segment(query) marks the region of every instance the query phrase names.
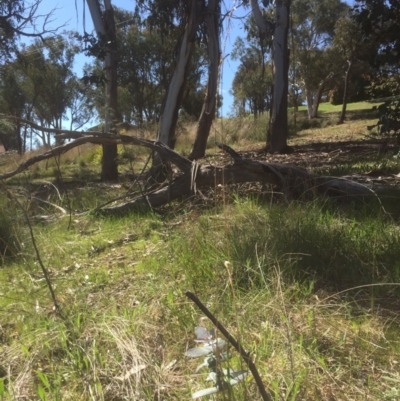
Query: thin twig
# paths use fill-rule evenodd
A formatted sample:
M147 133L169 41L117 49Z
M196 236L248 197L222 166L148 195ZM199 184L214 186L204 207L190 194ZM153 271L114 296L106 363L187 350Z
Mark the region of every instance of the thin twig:
M49 290L53 303L55 312L62 318L61 308L56 297L49 275L48 271L44 265L41 259L40 253L36 243L35 237L33 232L33 228L31 224L30 219L26 211L14 194L10 190L6 189L9 195L17 204L23 213L27 223L29 230L32 244L35 250L36 256L39 264L41 268Z
M255 365L251 359L249 355L243 348L239 342L233 338L233 337L227 330L207 308L192 292L186 291L185 295L196 304L201 311L206 315L215 326L223 335L228 341L237 351L243 359L247 365L253 376L263 400L264 401L272 401L272 397L267 392L257 369Z

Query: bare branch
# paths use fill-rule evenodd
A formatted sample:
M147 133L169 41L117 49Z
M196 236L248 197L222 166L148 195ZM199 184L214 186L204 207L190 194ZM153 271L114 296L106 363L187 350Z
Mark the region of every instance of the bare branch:
M92 143L100 145L107 144L134 144L156 150L162 156L177 166L180 170L185 171L191 167L191 161L180 155L165 145L158 142L132 136L111 134L99 132L89 132L81 133L73 131L58 129L45 128L35 123L24 119L14 118L21 122L28 124L34 128L48 132L54 132L58 133L57 138L63 138L74 139L74 141L68 143L54 148L50 150L27 160L22 163L13 171L0 175L0 180L5 180L20 173L36 163L49 158L60 155L76 147L86 143Z
M66 23L56 28L49 28L49 25L55 21L54 14L57 9L56 7L45 14L36 14L39 6L43 0L37 0L22 10L20 10L16 1L8 0L1 5L2 14L0 17L0 30L1 34L0 39L0 44L3 46L7 46L7 42L12 42L15 36L33 37L40 38L43 42L45 34L55 34L57 31L66 26ZM5 9L7 9L8 13L4 13ZM41 24L40 28L36 27Z
M57 135L65 134L70 135L69 138L75 138L74 134L80 135L75 137L81 137L82 135L81 133L77 133L76 131L62 129L50 128L44 127L29 120L10 115L8 115L0 114L0 119L7 119L5 120L11 119L28 125L37 130L50 133L53 133ZM103 135L104 133L100 131L91 131L87 133L90 135Z

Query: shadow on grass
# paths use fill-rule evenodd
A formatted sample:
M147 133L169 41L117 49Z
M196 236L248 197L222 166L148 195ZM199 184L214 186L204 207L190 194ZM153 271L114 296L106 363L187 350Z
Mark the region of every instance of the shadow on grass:
M202 271L206 272L227 259L233 263L233 280L239 288L249 290L254 287L264 287L274 273L278 268L287 282L315 280L320 285L339 290L362 285L393 282L400 282L400 235L394 223L384 217L381 210L377 208L365 211L357 205L348 205L346 210L338 208L336 203L325 201L317 201L308 205L297 201L290 204L267 204L254 201L243 201L231 207L226 222L222 225L215 225L209 220L204 220L195 233L187 237L184 242L192 250L186 265L198 265L197 259L202 261ZM377 293L387 294L389 287L383 287ZM209 279L213 273L203 274Z

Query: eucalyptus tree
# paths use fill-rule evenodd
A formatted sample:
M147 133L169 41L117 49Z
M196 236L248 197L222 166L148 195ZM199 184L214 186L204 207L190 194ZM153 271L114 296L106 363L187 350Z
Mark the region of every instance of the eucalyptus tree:
M118 43L118 52L119 58L118 71L119 109L123 120L140 126L145 123L156 123L160 118L162 101L168 89L169 82L174 72L174 54L181 35L181 30L179 26L171 27L168 36L164 33L162 27L154 26L148 16L117 9L115 11L115 16L117 27L116 31ZM193 61L186 80L186 84L181 107L188 115L199 117L201 110L201 104L198 106L197 95L202 86L202 78L204 74L205 56L204 46L200 46L196 43L192 56Z
M25 104L25 95L21 83L20 75L13 64L9 64L2 67L0 75L0 108L3 113L17 117L22 117ZM23 152L23 143L21 135L21 125L18 121L12 124L2 124L0 131L0 141L3 145L6 151L13 150L17 150L21 155Z
M207 4L205 0L175 1L139 0L139 6L146 7L149 12L148 23L158 26L161 32L167 34L178 27L180 35L174 54L173 72L168 82L161 108L161 112L156 140L174 149L176 138L176 125L187 85L187 78L190 74L192 58L199 36L199 29L204 19L205 14L207 14L207 27L208 53L210 58L209 79L203 111L200 117L195 143L190 155L192 159L198 158L204 155L208 136L215 109L219 62L219 38L220 0L209 0ZM156 180L165 178L166 170L159 154L155 153L153 159L153 175Z
M189 155L189 159L198 159L204 157L207 143L212 123L215 117L217 104L217 97L219 70L221 62L220 37L220 27L222 19L221 14L221 0L208 0L206 8L205 27L205 36L207 44L208 58L208 79L205 97L201 113L198 122L195 140L191 151Z
M45 89L45 79L43 73L45 69L45 59L41 48L32 45L29 47L24 46L18 49L18 57L14 60L10 60L0 68L1 74L1 80L0 95L5 102L2 108L3 113L16 117L30 120L35 118L34 108L40 95ZM12 124L14 128L10 139L13 144L13 148L18 150L21 154L25 151L28 132L33 142L33 132L27 125L23 126L16 119ZM48 137L44 135L44 140ZM14 106L18 103L18 107Z
M365 36L364 43L368 43L372 41L376 43L375 52L371 52L369 60L372 72L371 84L369 90L371 95L376 98L384 98L384 103L378 108L380 115L378 125L382 125L383 130L388 131L393 127L398 130L400 123L400 40L399 36L400 26L400 0L392 0L388 1L380 0L356 0L356 4L354 8L354 18L359 23Z
M106 133L109 133L113 126L120 118L118 107L117 70L117 46L114 11L110 0L104 0L103 4L96 0L87 0L94 26L99 39L99 45L100 51L98 56L104 59L105 79L105 120L104 129ZM103 154L102 158L101 179L107 181L113 181L118 179L117 144L110 144L108 145L102 145Z
M332 43L335 31L335 25L339 18L349 9L348 5L341 0L293 0L292 15L292 31L291 36L293 40L292 47L292 56L294 60L293 64L296 69L296 74L300 82L305 93L309 119L318 117L318 108L322 94L335 73L334 66L332 62L331 54L328 50Z
M272 76L270 68L264 71L261 65L256 62L253 58L242 60L233 79L231 92L234 98L233 106L238 114L250 112L255 119L266 111L270 111L272 90ZM267 67L271 67L269 63Z
M164 38L156 27L149 28L148 24L140 18L135 17L133 13L123 12L116 10L116 21L133 21L129 24L118 24L117 32L119 56L118 71L119 95L119 110L124 121L140 126L145 123L155 123L160 116L160 109L164 88L167 87L168 75L171 69L172 60L168 55L172 53L176 42L174 33Z
M271 152L283 153L289 150L287 145L288 131L287 111L288 101L288 80L289 60L288 37L291 0L281 0L273 2L272 0L263 0L262 3L266 8L274 4L274 18L268 18L261 10L258 0L250 0L253 15L256 23L259 28L262 35L272 38L273 89L271 114L267 146Z
M357 65L367 58L371 51L373 44L372 42L364 43L364 36L360 24L348 16L344 16L338 20L335 27L335 35L333 41L333 47L339 54L342 57L344 66L344 84L342 109L338 123L340 124L344 122L346 112L347 100L349 92L350 80ZM365 69L365 64L363 66Z
M378 0L356 0L354 10L353 17L361 26L362 31L364 35L364 41L363 46L368 43L372 42L376 43L375 48L375 52L370 52L369 62L373 71L373 81L370 89L373 96L377 97L400 96L400 38L399 34L400 30L400 0L392 0L388 1Z
M190 0L188 1L169 2L170 4L166 5L162 2L153 1L154 11L158 10L161 18L165 18L164 22L162 21L161 29L169 30L175 23L168 14L168 10L173 15L179 16L182 28L182 32L175 56L174 71L170 79L161 108L161 113L157 136L158 141L173 148L176 140L175 134L175 130L179 112L184 94L191 63L191 57L193 53L197 36L198 29L204 10L204 1ZM154 15L152 17L155 21L158 17Z
M240 63L232 84L232 93L234 97L234 106L241 112L245 112L247 106L253 114L255 119L262 113L269 111L271 106L272 86L272 67L270 57L271 39L264 36L260 36L257 26L255 25L253 17L250 16L246 21L245 28L247 32L246 39L240 38L236 38L231 55L232 60L239 60Z
M30 76L30 80L40 80L36 85L42 87L35 105L34 110L36 116L44 126L57 129L62 128L63 122L66 118L66 113L72 104L73 100L76 95L76 79L73 70L74 59L78 51L78 47L60 35L55 37L47 38L43 43L37 42L28 48L27 52L34 52L35 58L42 59L39 65L42 69L36 70L36 74Z
M40 139L42 145L51 145L53 141L52 135L48 128L58 129L63 128L64 122L69 119L69 129L78 129L92 117L90 112L93 108L93 104L89 99L84 86L73 72L74 59L78 49L76 45L65 37L59 36L54 36L41 41L36 41L29 46L24 46L18 49L18 56L14 61L10 61L0 68L0 96L4 102L3 113L27 120L35 121L48 130L33 130L25 124L21 124L16 118L14 122L13 142L18 144L18 151L25 152L28 133L33 140L33 135Z

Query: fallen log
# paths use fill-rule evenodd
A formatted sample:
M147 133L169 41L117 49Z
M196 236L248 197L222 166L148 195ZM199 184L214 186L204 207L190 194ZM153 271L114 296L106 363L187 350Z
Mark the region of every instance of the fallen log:
M39 161L60 155L75 147L85 143L104 144L129 144L147 147L161 155L163 161L172 163L179 169L179 173L175 173L170 182L160 189L143 195L124 203L113 206L104 207L95 211L102 214L118 214L136 210L160 207L173 201L190 195L196 192L197 188L248 182L258 182L270 184L278 188L288 199L292 199L307 196L308 198L317 196L363 198L376 196L376 192L371 187L346 179L335 177L320 176L299 167L287 164L269 163L241 157L238 153L228 146L217 142L217 146L232 157L233 164L222 166L201 165L182 156L162 143L132 136L94 132L80 133L72 131L63 130L55 136L61 139L73 139L73 141L57 147L35 156L23 162L13 171L0 175L0 180L5 180L20 173Z
M289 198L324 196L362 199L377 195L372 189L362 184L344 179L333 177L319 176L299 167L285 164L267 163L250 159L243 158L229 146L218 143L215 144L233 157L234 164L222 167L202 165L192 162L190 168L182 169L183 174L179 175L168 185L158 190L118 205L101 208L96 212L106 215L122 214L132 211L159 207L181 198L195 193L196 188L221 184L225 185L248 182L259 182L274 185ZM164 155L168 160L168 150Z

